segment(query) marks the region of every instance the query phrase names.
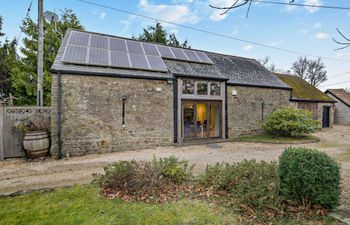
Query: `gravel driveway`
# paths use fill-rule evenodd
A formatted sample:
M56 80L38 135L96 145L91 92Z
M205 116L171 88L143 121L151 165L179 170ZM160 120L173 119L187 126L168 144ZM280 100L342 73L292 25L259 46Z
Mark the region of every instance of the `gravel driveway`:
M219 162L236 162L245 159L252 159L270 161L277 160L284 149L291 145L279 144L243 143L233 142L225 142L214 145L195 145L179 147L170 146L168 147L160 147L135 151L90 155L60 160L48 160L37 162L28 162L18 159L6 160L0 162L0 195L9 194L19 191L32 189L49 188L79 184L85 184L90 182L92 178L91 174L101 172L104 165L119 160L127 160L131 159L142 160L150 160L153 156L162 157L174 155L180 158L186 159L195 164L195 172L199 172L205 168L207 164ZM336 158L341 161L342 168L343 188L343 204L350 206L350 161L342 161L341 155L350 149L350 126L336 126L336 128L324 130L314 135L322 139L319 143L297 145L319 149Z

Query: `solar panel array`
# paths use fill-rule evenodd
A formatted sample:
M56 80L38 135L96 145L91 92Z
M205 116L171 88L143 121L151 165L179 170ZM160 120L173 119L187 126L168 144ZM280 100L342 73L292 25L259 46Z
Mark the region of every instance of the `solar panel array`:
M63 57L62 61L68 63L101 66L105 67L128 68L140 69L166 72L167 68L162 58L186 61L209 64L214 64L204 52L187 49L178 48L155 44L141 42L113 37L76 31L72 31L70 34Z

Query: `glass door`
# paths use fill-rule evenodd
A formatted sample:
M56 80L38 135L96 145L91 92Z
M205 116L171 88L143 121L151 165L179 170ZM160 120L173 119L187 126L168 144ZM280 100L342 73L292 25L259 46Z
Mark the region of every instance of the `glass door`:
M213 138L217 138L221 137L222 126L221 113L221 102L213 101L186 101L188 100L182 102L182 132L184 140L197 139Z
M182 104L183 117L182 115L183 120L182 125L183 123L183 138L186 139L192 139L196 137L195 130L195 104L192 102L186 102Z
M210 128L209 136L213 138L216 137L218 137L217 138L221 136L221 126L222 122L221 115L221 103L219 102L210 102L210 121L209 130Z

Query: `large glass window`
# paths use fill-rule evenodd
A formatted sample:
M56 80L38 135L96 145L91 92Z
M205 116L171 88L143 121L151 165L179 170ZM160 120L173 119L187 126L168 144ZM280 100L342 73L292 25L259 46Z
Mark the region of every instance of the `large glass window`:
M182 88L182 93L185 94L194 94L194 87L195 81L193 80L188 79L184 79L183 81Z
M211 82L210 85L210 95L215 95L217 96L221 94L220 83L218 82Z
M204 81L197 81L197 94L200 95L208 95L208 82Z

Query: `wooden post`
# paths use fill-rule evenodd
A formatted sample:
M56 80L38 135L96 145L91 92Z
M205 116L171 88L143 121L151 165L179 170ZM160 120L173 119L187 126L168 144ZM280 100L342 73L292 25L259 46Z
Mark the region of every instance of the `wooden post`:
M4 160L4 136L5 138L4 131L4 112L5 108L4 108L1 103L0 106L0 160Z

